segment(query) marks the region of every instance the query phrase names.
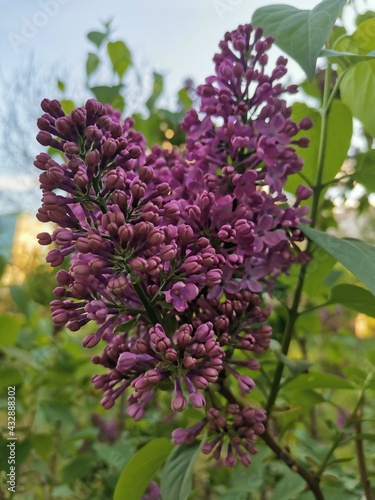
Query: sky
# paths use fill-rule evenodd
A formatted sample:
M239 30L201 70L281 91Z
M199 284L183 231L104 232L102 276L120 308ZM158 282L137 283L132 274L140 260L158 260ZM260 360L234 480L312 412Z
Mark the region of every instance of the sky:
M225 32L236 28L238 24L249 22L254 11L272 3L283 3L306 9L312 9L320 0L283 0L276 2L265 0L168 0L15 0L0 0L0 74L9 79L16 74L21 75L29 61L33 59L35 68L43 70L54 90L56 77L71 80L83 74L87 54L92 48L85 35L92 30L100 30L103 22L113 19L114 37L125 41L131 50L137 67L155 70L163 74L166 81L166 96L172 96L180 88L185 78L190 77L199 85L213 70L212 58L217 49L217 45ZM3 180L9 172L0 161L0 199L4 190L11 187ZM289 72L293 77L293 83L303 81L303 74L291 60ZM30 190L26 179L18 177L16 189ZM32 110L40 105L31 98L27 104ZM0 102L0 130L1 134L2 111ZM375 0L367 0L369 6ZM365 0L356 0L363 5ZM17 107L17 98L13 104Z

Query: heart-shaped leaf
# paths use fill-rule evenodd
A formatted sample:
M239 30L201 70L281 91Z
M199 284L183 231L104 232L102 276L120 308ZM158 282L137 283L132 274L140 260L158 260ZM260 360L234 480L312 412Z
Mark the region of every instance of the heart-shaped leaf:
M301 10L291 6L283 5L271 5L256 10L252 18L252 24L263 27L265 34L273 36L277 45L284 51L298 62L310 81L314 78L317 59L328 37L335 22L347 0L324 0L312 10Z

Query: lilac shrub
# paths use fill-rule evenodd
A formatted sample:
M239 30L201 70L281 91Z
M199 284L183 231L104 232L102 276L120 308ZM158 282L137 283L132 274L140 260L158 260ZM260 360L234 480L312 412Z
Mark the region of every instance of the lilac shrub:
M296 86L285 87L277 81L286 74L286 58L280 57L270 75L265 72L273 37L263 38L261 28L244 25L225 36L215 57L215 74L197 89L201 109L188 111L182 123L186 136L186 154L178 150L168 151L158 146L147 147L143 136L133 128L132 118L122 120L119 112L92 99L66 116L57 100L42 101L43 116L38 120L38 141L61 152L65 159L61 164L44 152L37 156L35 166L41 170L42 205L37 215L39 221L56 223L58 227L52 234L42 233L37 236L42 245L56 244L46 257L51 266L58 266L70 255L70 270L57 272L56 299L51 304L53 322L75 332L88 323L97 325L97 329L83 338L83 346L90 348L102 341L106 344L102 354L93 356L93 363L107 367L106 374L93 376L94 387L103 391L102 405L108 409L124 391L128 392L128 415L136 420L141 419L160 388L170 387L171 412L181 412L189 405L202 411L202 419L189 429L176 429L172 434L175 443L192 442L205 428L209 435L202 450L232 466L239 460L244 466L250 463L256 436L264 431L265 412L260 409L232 404L223 395L235 380L239 395L249 394L255 385L250 373L260 367L258 358L270 345L271 328L266 323L270 311L262 304L262 292L271 293L277 276L288 272L292 263L305 261L309 257L299 247L303 237L297 225L305 220L308 208L299 204L312 194L309 188L300 185L292 205L283 190L287 177L301 170L302 164L293 145L307 146L307 139L293 139L299 132L312 126L308 118L297 124L291 120L291 110L282 96L296 92Z

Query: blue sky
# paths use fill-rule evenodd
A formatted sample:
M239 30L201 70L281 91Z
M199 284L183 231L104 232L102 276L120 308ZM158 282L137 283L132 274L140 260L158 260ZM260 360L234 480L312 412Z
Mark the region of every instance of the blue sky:
M166 95L172 97L186 77L192 77L196 84L202 83L205 77L211 74L213 69L212 58L217 49L217 45L225 32L234 29L238 24L249 22L253 13L257 8L276 3L284 3L311 10L320 0L238 0L23 0L0 0L0 73L9 79L17 73L21 80L29 60L34 59L34 68L42 71L49 87L46 97L59 97L56 88L56 77L70 81L75 80L76 89L82 92L85 61L88 51L92 49L85 36L89 31L100 29L102 22L113 19L114 37L126 41L132 52L136 66L143 72L145 67L148 72L155 70L165 75L166 84ZM34 183L37 177L32 166L32 161L15 169L7 154L7 161L0 161L0 197L5 201L5 194L10 195L10 181L19 189L24 188L25 195L31 192L28 180L21 176L32 176ZM303 75L294 62L290 60L289 73L295 84L303 80ZM30 97L25 105L37 116L39 105L38 99ZM0 102L0 132L3 133L5 120ZM37 146L34 139L35 133L31 130L30 141L32 155ZM7 103L3 105L21 107L17 99ZM355 0L361 10L365 8L365 0ZM367 0L368 9L374 0ZM274 57L280 52L275 48ZM7 197L7 209L11 204Z
M217 44L225 31L235 28L238 24L250 21L252 13L258 8L272 3L264 0L148 0L12 0L0 0L0 67L6 75L33 55L38 66L49 66L61 62L82 69L84 65L84 59L90 47L85 38L85 34L100 27L100 22L112 18L117 37L126 41L134 54L138 64L151 66L166 75L171 88L175 88L186 76L193 76L195 80L201 81L212 68L211 59L216 50ZM320 0L303 0L303 7L307 9L314 7ZM281 2L301 7L301 0L289 0Z

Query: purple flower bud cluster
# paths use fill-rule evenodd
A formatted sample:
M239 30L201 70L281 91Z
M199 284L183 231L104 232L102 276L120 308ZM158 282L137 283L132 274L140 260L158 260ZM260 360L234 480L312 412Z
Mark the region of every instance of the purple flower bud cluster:
M254 446L257 435L262 434L265 428L262 422L266 420L266 414L264 410L257 409L250 407L245 407L241 409L238 404L230 404L224 412L212 407L208 410L204 419L188 429L179 428L172 432L172 436L175 444L190 443L194 442L198 434L206 427L207 433L207 438L202 447L202 452L206 454L212 453L213 457L217 460L223 460L225 465L231 467L235 466L238 461L245 466L251 465L251 455L255 454L257 450Z
M309 258L297 245L304 238L296 225L305 219L308 208L299 204L311 195L310 188L299 186L292 206L282 189L288 177L303 168L292 144L307 145L305 140L292 140L297 133L310 127L312 122L307 118L298 125L290 119L291 110L280 96L297 90L275 82L286 73L286 59L280 58L270 76L264 71L272 38L263 38L261 29L245 25L226 35L215 58L215 74L198 88L201 104L200 114L190 109L182 123L188 135L186 156L177 150L167 151L157 145L148 150L143 136L134 130L132 119L121 120L120 113L92 99L66 116L57 100L42 102L43 115L38 121L40 144L56 149L64 155L64 162L59 162L43 152L33 162L41 172L42 205L37 215L39 221L56 223L58 227L52 234L42 233L37 236L41 245L55 244L46 261L57 267L70 255L70 269L57 272L56 300L50 303L54 324L76 331L88 323L96 323L97 328L82 339L84 347L93 347L103 339L106 343L103 353L93 357L93 362L108 368L107 374L92 377L94 386L103 391L102 406L110 409L123 391L128 390L128 415L137 420L143 417L148 403L161 388L170 387L172 412L181 412L189 405L195 408L205 408L206 417L183 436L174 440L190 442L207 426L213 437L203 449L220 459L222 447L226 449L225 464L233 465L237 457L244 465L249 465L255 436L263 431L264 411L230 406L226 409L215 409L211 393L232 382L240 397L249 393L255 385L248 372L259 368L258 355L268 348L272 331L266 322L270 312L262 305L261 292L272 290L276 277L289 271L291 264Z

